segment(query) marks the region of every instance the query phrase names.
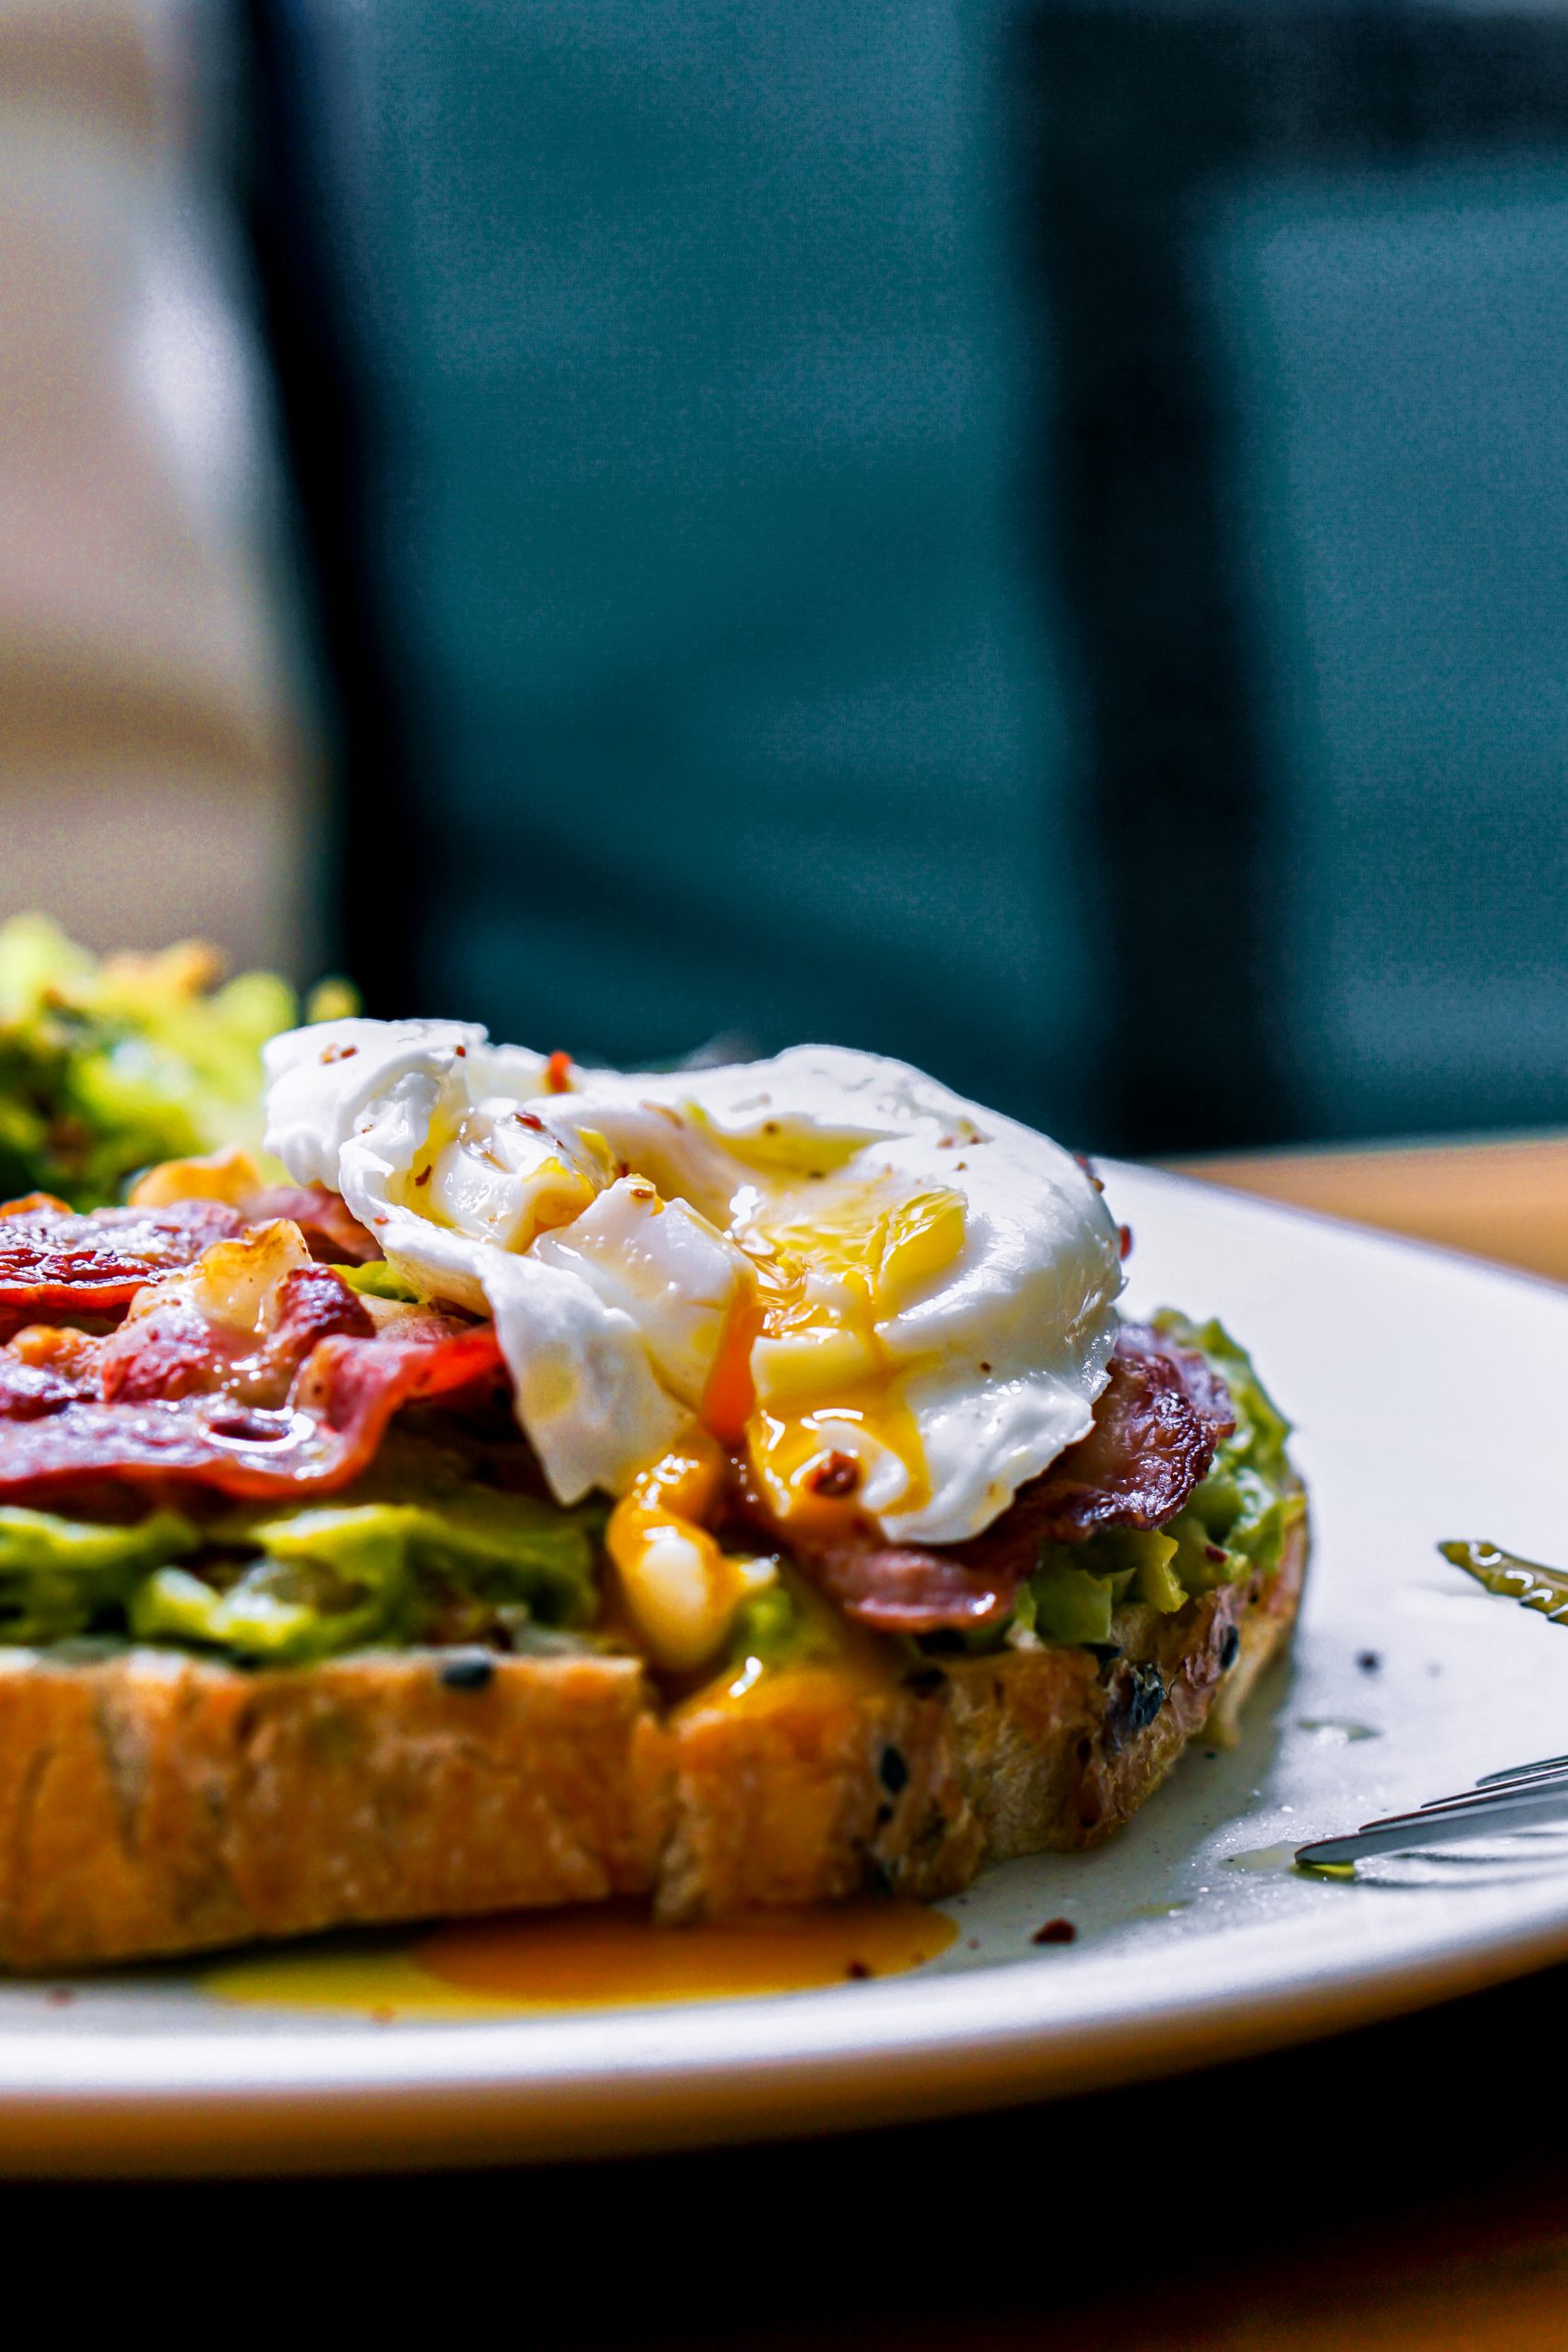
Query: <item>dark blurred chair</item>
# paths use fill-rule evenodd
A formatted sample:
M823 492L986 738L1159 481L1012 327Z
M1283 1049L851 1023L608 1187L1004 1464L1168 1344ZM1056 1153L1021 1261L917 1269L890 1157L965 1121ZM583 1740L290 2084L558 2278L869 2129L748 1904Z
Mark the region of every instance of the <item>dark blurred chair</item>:
M1078 654L1108 903L1115 909L1116 1089L1107 1130L1141 1148L1568 1121L1568 17L1475 6L1078 4L1033 16L1021 85L1035 140L1034 198L1056 350L1050 545Z

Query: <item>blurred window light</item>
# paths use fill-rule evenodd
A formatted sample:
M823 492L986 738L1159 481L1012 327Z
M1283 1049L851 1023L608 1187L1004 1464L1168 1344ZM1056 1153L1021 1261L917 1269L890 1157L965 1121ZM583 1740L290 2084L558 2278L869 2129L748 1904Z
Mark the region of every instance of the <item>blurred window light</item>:
M150 945L192 931L210 934L238 960L314 961L306 768L299 678L288 672L278 618L278 535L257 355L246 334L240 251L206 141L232 128L208 111L209 69L221 80L223 9L150 0L9 0L0 10L0 813L6 846L0 913L39 904L94 945Z

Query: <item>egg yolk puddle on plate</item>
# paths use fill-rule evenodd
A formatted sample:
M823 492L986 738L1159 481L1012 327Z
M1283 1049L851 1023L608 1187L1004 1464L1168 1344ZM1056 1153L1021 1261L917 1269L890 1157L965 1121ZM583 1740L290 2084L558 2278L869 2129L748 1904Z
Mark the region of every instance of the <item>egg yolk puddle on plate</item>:
M198 1982L208 1993L233 2002L367 2012L378 2017L485 2017L522 2010L583 2009L776 1994L905 1973L936 1958L956 1939L957 1926L937 1910L912 1900L874 1898L836 1906L770 1912L683 1928L660 1927L639 1905L615 1904L446 1925L387 1943L326 1944L242 1957L204 1971Z

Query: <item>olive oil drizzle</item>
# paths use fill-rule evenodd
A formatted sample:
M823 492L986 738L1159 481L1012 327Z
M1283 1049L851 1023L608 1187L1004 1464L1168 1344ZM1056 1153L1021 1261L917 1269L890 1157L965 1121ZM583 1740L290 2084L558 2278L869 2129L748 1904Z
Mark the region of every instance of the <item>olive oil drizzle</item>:
M1514 1600L1556 1622L1568 1622L1568 1570L1526 1560L1484 1539L1455 1539L1439 1543L1437 1548L1445 1559L1471 1575L1491 1593Z

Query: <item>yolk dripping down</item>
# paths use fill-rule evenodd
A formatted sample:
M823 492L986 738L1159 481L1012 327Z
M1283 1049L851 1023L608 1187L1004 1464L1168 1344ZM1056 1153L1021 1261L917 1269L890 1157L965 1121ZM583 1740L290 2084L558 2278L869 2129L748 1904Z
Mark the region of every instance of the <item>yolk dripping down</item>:
M902 1368L891 1363L875 1328L963 1248L964 1219L961 1195L934 1190L900 1199L885 1184L861 1184L812 1197L792 1185L769 1201L759 1188L748 1185L733 1203L729 1231L750 1261L729 1307L702 1399L700 1420L716 1445L683 1448L645 1469L612 1516L608 1542L627 1608L660 1663L676 1671L695 1668L718 1648L739 1600L773 1578L773 1562L725 1555L703 1524L720 1489L725 1466L717 1447L743 1450L777 1519L829 1518L852 1507L863 1465L890 1454L898 1466L904 1505L916 1508L929 1492L919 1431L901 1396ZM851 1483L825 1491L822 1472L848 1461L856 1472Z
M907 1972L935 1960L956 1941L957 1926L942 1913L908 1898L879 1897L807 1910L761 1912L681 1928L661 1927L639 1905L614 1903L546 1914L458 1922L387 1942L336 1942L242 1956L204 1971L202 1989L231 2003L367 2013L386 2022L403 2017L492 2017L510 2009L580 2009L737 1997L806 1990Z

